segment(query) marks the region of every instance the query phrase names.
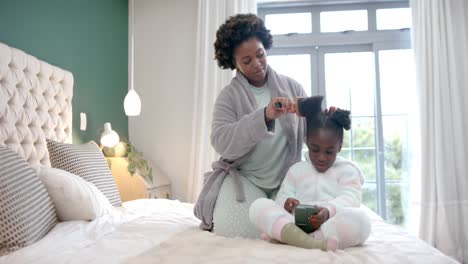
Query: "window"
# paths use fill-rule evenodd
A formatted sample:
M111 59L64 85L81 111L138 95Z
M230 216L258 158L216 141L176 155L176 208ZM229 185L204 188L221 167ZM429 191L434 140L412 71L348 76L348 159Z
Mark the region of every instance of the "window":
M293 55L272 55L268 57L268 62L276 71L291 77L298 81L298 82L302 84L304 89L309 96L311 95L311 60L309 54L297 54ZM294 65L294 67L290 67L290 65Z
M408 8L389 8L387 9L377 9L376 13L377 21L377 30L389 30L394 29L411 28L411 10Z
M265 16L265 24L267 28L271 29L271 34L274 35L280 34L299 33L310 33L312 28L311 21L311 13L288 13L286 14L270 14ZM286 24L285 21L289 21Z
M258 7L259 16L271 21L265 25L273 32L281 32L274 36L274 46L269 52L268 63L278 72L292 77L302 84L309 95L325 94L326 104L349 109L352 114L352 129L345 132L341 155L356 162L365 175L365 183L363 187L363 203L376 212L389 222L404 226L406 206L405 198L408 187L408 109L407 92L415 87L415 77L409 30L400 30L411 27L411 16L407 1L383 3L327 5L296 5L287 6L287 2L270 6L263 4ZM284 18L288 15L296 17L273 23L272 16L280 15ZM299 16L302 19L298 26Z
M320 18L321 32L338 32L352 30L359 31L368 30L367 17L367 10L351 10L349 11L340 11L320 12Z

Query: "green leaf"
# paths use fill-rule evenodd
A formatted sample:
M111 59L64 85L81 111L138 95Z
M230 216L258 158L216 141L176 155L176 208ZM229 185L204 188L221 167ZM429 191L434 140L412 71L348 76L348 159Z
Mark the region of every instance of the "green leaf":
M136 172L136 168L134 164L133 163L129 163L128 166L128 170L131 175L132 175Z
M152 168L151 167L147 176L147 178L148 178L150 183L152 184L153 182Z

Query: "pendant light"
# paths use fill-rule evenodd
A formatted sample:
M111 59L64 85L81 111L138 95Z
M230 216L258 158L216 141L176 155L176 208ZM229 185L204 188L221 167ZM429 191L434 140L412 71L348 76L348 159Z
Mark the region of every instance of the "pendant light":
M130 45L130 70L129 68L130 74L130 88L124 100L124 109L127 116L139 116L141 111L141 100L134 88L134 18L133 20L134 14L134 0L130 0L131 4L130 9L130 34L131 38Z

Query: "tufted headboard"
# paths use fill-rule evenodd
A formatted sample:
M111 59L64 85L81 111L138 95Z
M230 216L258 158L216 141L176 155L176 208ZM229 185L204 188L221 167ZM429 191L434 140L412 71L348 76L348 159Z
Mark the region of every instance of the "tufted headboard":
M19 50L0 43L0 144L14 150L32 165L39 164L50 166L49 156L47 149L46 138L62 142L71 142L72 120L73 75L69 72L40 60Z

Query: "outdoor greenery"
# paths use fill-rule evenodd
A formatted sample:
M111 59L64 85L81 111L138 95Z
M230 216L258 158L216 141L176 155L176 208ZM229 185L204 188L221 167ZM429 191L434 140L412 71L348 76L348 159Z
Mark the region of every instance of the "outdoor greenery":
M360 120L357 124L353 124L352 131L345 132L343 146L340 155L346 158L351 159L358 164L365 176L365 184L363 188L362 200L364 204L373 210L377 212L376 171L375 144L373 118L369 118L369 120ZM399 225L403 225L405 220L404 210L402 204L402 189L407 189L404 164L403 145L399 133L392 133L391 136L384 137L385 176L386 205L387 209L387 221Z

